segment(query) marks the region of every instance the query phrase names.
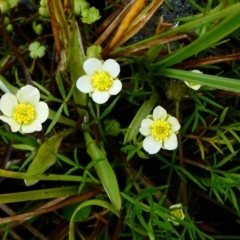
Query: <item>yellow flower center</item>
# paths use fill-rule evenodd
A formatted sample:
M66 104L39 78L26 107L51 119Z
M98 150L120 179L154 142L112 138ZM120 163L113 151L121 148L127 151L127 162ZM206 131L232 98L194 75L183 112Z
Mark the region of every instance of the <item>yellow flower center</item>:
M92 84L95 89L99 91L105 91L109 90L113 83L113 79L107 72L103 71L97 71L92 75L91 80L92 78Z
M171 210L171 214L178 218L182 219L182 215L183 215L181 210L177 209L172 211Z
M18 105L14 110L13 117L18 123L23 124L28 124L34 120L36 116L35 109L32 105L25 103L20 103L22 104L18 104Z
M194 86L198 85L198 84L191 82L189 82L189 86Z
M162 120L158 120L154 122L151 126L151 133L155 140L157 141L161 140L166 139L168 138L171 132L171 128L170 124L166 121Z

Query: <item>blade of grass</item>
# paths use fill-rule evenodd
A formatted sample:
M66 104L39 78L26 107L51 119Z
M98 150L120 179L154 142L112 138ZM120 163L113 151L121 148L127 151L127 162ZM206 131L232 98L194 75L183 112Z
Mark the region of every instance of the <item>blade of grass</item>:
M217 76L215 76L204 74L196 74L189 71L184 71L182 70L172 69L163 68L158 71L157 75L171 78L180 80L187 81L214 88L222 89L227 91L240 92L240 83L239 79L234 79Z

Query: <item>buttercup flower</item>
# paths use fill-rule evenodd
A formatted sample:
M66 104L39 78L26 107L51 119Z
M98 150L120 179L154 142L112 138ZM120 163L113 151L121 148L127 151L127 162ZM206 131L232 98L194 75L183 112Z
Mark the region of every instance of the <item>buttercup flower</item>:
M202 85L198 84L192 82L184 81L185 83L188 87L193 89L194 90L198 90L201 86ZM202 74L202 72L198 70L193 70L190 72L198 73Z
M3 95L0 101L0 109L3 114L0 118L3 121L9 124L13 133L19 131L22 133L31 133L35 131L40 131L42 128L42 123L47 119L49 114L49 110L47 104L43 102L39 102L40 98L40 94L38 89L29 85L24 86L17 92L16 96L10 93L7 93Z
M115 60L111 59L106 60L102 65L101 61L95 58L89 58L84 62L83 67L87 75L80 77L77 81L76 85L79 90L84 93L89 93L93 100L94 101L99 104L103 104L109 99L110 95L115 95L119 93L122 88L122 83L117 77L120 72L120 66Z
M146 137L143 142L143 146L144 150L148 152L150 154L154 154L158 152L161 148L165 149L170 150L176 149L178 144L177 140L176 133L180 128L180 125L177 119L167 114L166 110L160 106L158 106L153 110L153 115L149 115L146 119L142 120L140 129L139 130L142 135L146 136Z
M177 218L182 219L180 220L184 220L185 216L185 214L183 212L182 208L182 204L180 203L181 204L177 204L170 206L169 210L170 209L175 209L169 212L174 216L170 216L172 217L167 220L173 222L174 225L179 225L179 223L175 221L173 221Z

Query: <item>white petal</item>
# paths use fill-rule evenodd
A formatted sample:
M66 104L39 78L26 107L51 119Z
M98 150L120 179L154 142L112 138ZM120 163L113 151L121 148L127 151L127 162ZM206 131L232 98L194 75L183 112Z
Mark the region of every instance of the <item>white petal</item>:
M23 133L31 133L37 131L41 131L42 129L42 125L39 120L35 119L37 120L35 120L31 123L32 124L22 125L20 131Z
M40 94L39 90L35 87L29 85L25 85L27 86L23 87L19 90L18 91L16 95L17 98L20 103L28 103L34 106L39 102L40 98Z
M179 130L181 126L180 126L179 122L175 117L169 116L167 120L167 122L171 125L171 129L174 133L175 132Z
M90 58L86 60L83 65L84 71L85 71L87 75L92 75L95 71L102 70L102 63L99 59L95 58Z
M143 120L142 120L140 129L139 130L142 135L147 136L151 134L150 127L152 125L153 121L150 119L145 119Z
M159 141L155 141L153 137L151 136L149 136L145 138L143 142L143 146L144 150L148 152L150 154L154 154L158 152L161 148L162 147L162 143Z
M0 101L0 109L5 116L10 117L12 116L14 108L18 105L18 102L16 96L12 94L8 93L7 93L3 95Z
M91 78L87 75L85 75L81 77L77 80L76 85L79 90L84 93L86 93L93 92L94 90L93 85L92 87Z
M201 86L200 84L194 84L193 86L191 82L191 85L188 81L184 81L186 85L190 88L194 90L198 90Z
M120 71L120 66L116 61L112 59L109 59L105 61L103 65L103 70L109 73L111 77L115 78L119 75Z
M188 87L192 88L194 90L198 90L201 86L202 85L196 84Z
M43 102L39 102L35 107L37 117L36 115L36 119L41 123L45 122L47 120L49 113L49 109L47 104Z
M92 97L93 101L99 104L103 104L104 103L108 100L110 96L108 92L109 91L94 91L92 95Z
M157 106L153 111L153 118L154 120L163 119L165 120L167 116L167 113L165 109L160 106Z
M5 116L0 116L0 120L1 120L9 124L11 128L12 133L13 132L15 132L19 131L19 130L21 126L20 124L16 122L13 118L9 118Z
M193 70L191 71L190 72L203 74L204 73L198 70Z
M167 140L164 140L163 145L164 148L168 150L173 150L177 148L178 144L176 134L172 133Z
M121 90L122 88L122 84L120 80L117 79L113 81L113 84L109 90L110 95L114 95L118 94Z
M185 84L189 87L190 87L190 85L188 81L184 81Z
M182 208L182 204L180 202L179 204L175 204L170 206L169 209L176 208Z

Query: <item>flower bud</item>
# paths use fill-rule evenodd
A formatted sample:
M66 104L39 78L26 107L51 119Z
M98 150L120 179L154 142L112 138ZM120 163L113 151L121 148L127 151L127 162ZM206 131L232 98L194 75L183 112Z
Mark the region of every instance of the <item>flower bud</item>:
M179 101L184 97L186 88L186 85L181 82L175 80L171 80L167 83L166 88L166 92L165 92L168 99L174 99L175 101Z
M114 120L107 119L105 120L104 120L105 132L108 135L113 136L117 136L119 133L120 127L120 123L118 121Z

